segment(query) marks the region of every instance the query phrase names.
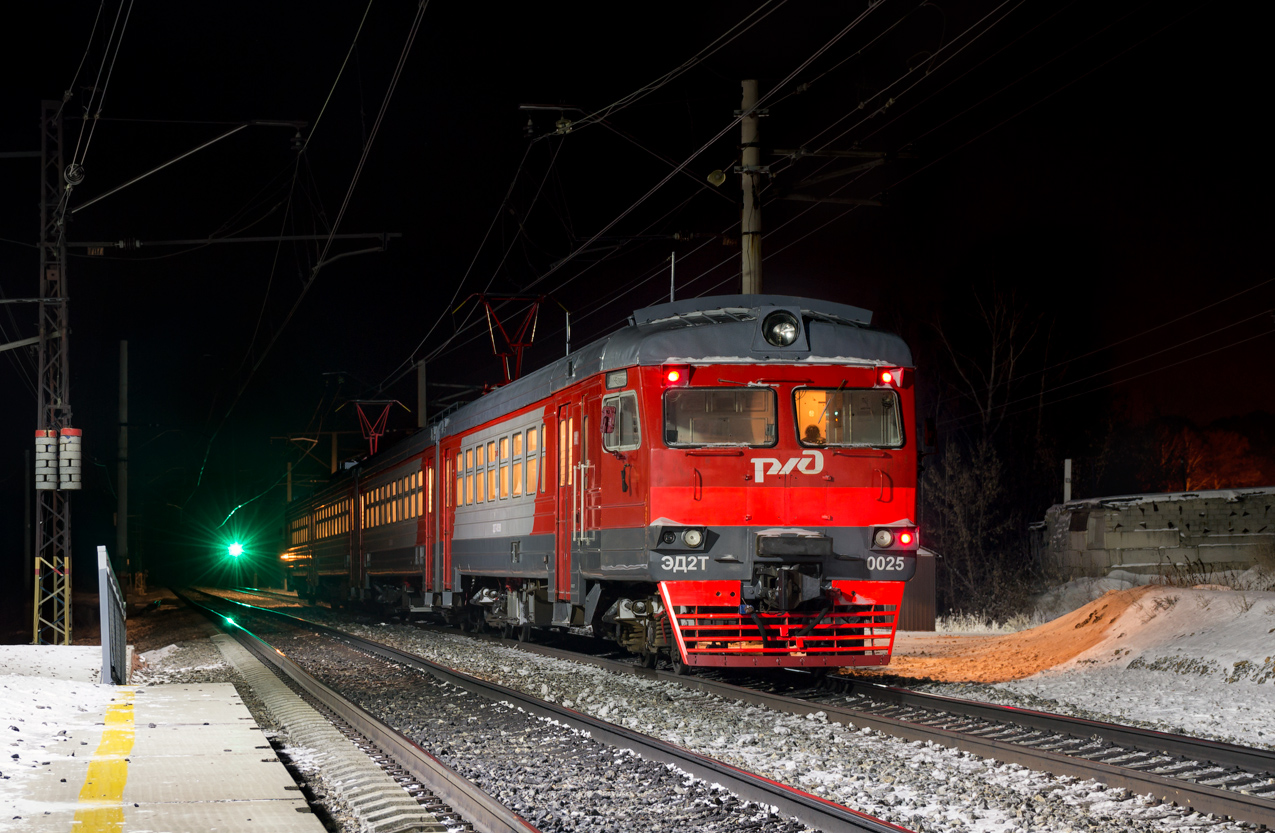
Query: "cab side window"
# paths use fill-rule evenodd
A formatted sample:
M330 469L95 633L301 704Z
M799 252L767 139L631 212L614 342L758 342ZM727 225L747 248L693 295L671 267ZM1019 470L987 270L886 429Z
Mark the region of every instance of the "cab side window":
M614 422L611 433L603 433L603 446L608 451L622 451L636 449L640 446L641 434L636 393L631 390L622 393L605 397L601 403L605 414L609 408L614 408ZM605 432L607 421L604 417L603 423Z

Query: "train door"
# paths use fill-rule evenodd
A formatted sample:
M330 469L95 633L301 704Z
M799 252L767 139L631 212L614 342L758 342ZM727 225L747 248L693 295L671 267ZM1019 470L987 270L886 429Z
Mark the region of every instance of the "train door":
M576 464L579 459L580 417L580 405L574 402L566 402L558 404L556 445L557 461L556 528L555 556L553 591L556 599L570 600L571 559L572 547L576 536L580 518L581 504L577 497L577 479Z
M600 418L601 414L600 395L593 394L582 400L580 418L580 459L577 465L578 493L581 502L580 523L577 536L579 549L591 553L583 564L597 564L600 541L601 510L602 496L600 469L602 455ZM574 588L575 577L571 576L569 586L577 590L580 597L572 599L577 603L583 603L583 587ZM582 563L576 563L574 567L580 567Z
M440 485L442 509L441 522L441 541L437 542L440 557L435 560L434 571L434 590L439 591L445 588L450 589L452 542L456 508L461 500L461 487L462 481L457 463L459 455L458 449L444 451L444 479Z
M437 473L432 451L426 451L427 456L423 466L423 480L419 496L421 511L418 511L418 518L423 530L421 536L423 543L422 580L422 592L431 588L433 575L434 549L436 543L435 528L436 509L434 505Z

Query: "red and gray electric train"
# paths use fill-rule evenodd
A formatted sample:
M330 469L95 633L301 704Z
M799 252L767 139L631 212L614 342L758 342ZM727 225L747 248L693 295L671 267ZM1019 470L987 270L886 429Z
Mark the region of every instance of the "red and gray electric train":
M864 666L888 664L905 582L914 575L918 543L915 506L917 459L911 354L901 338L870 328L870 312L834 303L782 296L722 296L661 304L636 312L624 328L435 420L431 427L343 472L310 498L287 506L283 566L303 596L372 601L411 613L433 614L464 628L493 627L527 640L535 628L591 627L654 665L662 655L679 671L691 666Z

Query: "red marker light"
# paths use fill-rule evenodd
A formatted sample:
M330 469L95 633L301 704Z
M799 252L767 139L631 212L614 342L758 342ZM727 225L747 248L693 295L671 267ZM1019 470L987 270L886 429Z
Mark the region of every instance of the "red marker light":
M674 369L668 371L666 375L666 381L670 383L675 383L681 378L681 374L679 370Z
M889 371L882 371L880 375L880 379L883 384L889 384L893 382L894 378L893 373Z
M911 544L913 540L913 533L904 531L899 534L899 543L906 546Z

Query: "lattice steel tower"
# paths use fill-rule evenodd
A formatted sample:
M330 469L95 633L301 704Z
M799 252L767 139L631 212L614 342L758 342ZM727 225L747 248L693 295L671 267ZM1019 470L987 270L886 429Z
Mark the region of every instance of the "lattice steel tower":
M71 531L69 489L80 488L79 459L70 467L62 454L71 424L69 393L65 222L71 189L64 178L61 102L43 101L41 117L41 150L39 332L37 395L37 456L50 463L49 448L59 448L59 459L53 472L48 465L36 468L34 620L33 644L71 644ZM78 458L79 433L74 431L76 452Z

